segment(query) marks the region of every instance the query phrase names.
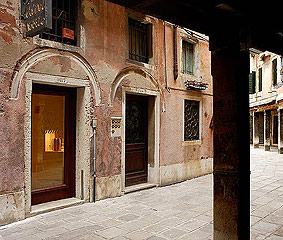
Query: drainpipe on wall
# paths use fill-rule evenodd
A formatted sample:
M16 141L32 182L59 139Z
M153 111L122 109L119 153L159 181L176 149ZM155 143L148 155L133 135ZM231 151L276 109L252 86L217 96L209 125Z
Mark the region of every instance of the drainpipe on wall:
M170 94L170 88L168 86L168 82L167 71L167 67L166 52L166 23L164 20L164 63L165 79L165 88Z
M97 119L93 119L92 123L93 133L93 165L94 163L93 170L93 175L92 173L93 181L93 202L95 202L96 188L96 135L97 123Z
M177 27L175 24L173 27L173 39L174 55L173 57L174 61L174 80L177 80L178 76L178 63L177 48Z

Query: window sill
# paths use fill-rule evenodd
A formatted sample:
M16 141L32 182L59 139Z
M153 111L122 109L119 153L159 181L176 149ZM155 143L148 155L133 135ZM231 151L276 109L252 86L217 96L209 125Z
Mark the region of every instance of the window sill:
M199 145L201 145L202 144L201 140L193 140L191 141L183 141L182 146Z
M184 71L180 72L185 76L195 76L194 73L182 72Z
M48 47L57 49L67 51L79 53L80 53L84 50L81 47L77 46L69 45L64 43L60 43L58 42L52 41L45 39L39 38L39 36L35 36L33 39L33 43L41 47Z
M184 83L186 80L202 80L199 78L201 77L193 73L192 74L186 73L180 71L179 74L180 79L183 79Z
M153 70L151 71L155 70L155 66L154 65L141 62L140 62L133 60L127 58L126 61L126 63L131 64L137 65L141 67L145 68L149 70Z

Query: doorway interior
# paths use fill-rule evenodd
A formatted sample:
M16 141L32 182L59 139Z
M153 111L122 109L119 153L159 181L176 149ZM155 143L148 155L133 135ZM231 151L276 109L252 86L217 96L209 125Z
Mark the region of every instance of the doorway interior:
M32 139L31 150L31 204L33 205L45 202L66 198L73 197L75 192L75 155L76 103L76 89L72 88L38 84L33 84L32 89L32 129L31 141Z
M160 117L160 110L161 100L159 91L130 87L122 87L122 135L121 133L122 141L122 162L121 166L122 174L121 191L126 193L140 189L157 186L160 184L160 170L159 147ZM128 112L128 117L131 117L133 122L134 117L129 114L130 109L132 112L135 104L140 104L144 107L139 110L142 119L137 123L127 126L129 119L127 122L127 110ZM135 143L139 142L134 140L134 138L138 139L139 137L144 140L134 147ZM134 130L134 125L143 123L140 127L139 125L140 130ZM130 136L131 132L133 134L141 134L138 136ZM133 162L128 162L128 158L132 158Z
M143 183L146 183L148 180L148 97L146 96L126 94L126 118L125 135L126 139L125 148L125 181L126 187Z

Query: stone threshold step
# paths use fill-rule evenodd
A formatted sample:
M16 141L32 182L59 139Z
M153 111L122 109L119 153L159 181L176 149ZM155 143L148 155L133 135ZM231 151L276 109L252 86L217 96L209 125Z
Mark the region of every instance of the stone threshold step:
M65 198L67 199L62 199L54 201L52 201L40 204L34 205L31 207L31 211L29 215L29 217L44 213L50 212L56 210L62 209L65 208L82 204L86 201L75 198Z
M125 194L131 193L134 192L143 190L153 188L158 186L156 184L148 183L141 183L143 184L139 184L131 186L125 188Z

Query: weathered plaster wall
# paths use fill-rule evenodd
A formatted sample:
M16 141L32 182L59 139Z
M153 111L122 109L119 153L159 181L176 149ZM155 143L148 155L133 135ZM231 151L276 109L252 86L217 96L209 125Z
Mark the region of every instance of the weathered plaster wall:
M195 45L194 51L195 55L194 66L194 72L192 75L183 73L182 68L182 53L181 49L182 40L187 41L191 41L186 34L184 30L177 28L178 39L177 43L178 67L179 72L177 80L174 80L173 71L173 47L167 47L166 54L169 60L167 60L168 86L171 90L170 93L165 92L166 106L166 112L162 113L161 122L160 141L160 145L161 184L168 184L173 182L180 181L212 172L213 142L213 131L210 127L212 123L213 110L212 97L212 79L210 69L211 60L210 55L208 41L198 41L194 39ZM196 100L201 101L201 137L199 142L194 143L184 141L184 99ZM185 90L185 79L202 81L208 83L208 89L203 91ZM173 27L167 24L166 29L166 38L167 46L173 46Z
M165 90L164 31L163 21L146 16L146 20L152 23L153 55L149 64L135 64L127 59L127 23L128 15L144 18L142 14L133 12L122 7L102 0L99 16L92 12L91 8L97 8L93 1L87 0L82 0L79 12L79 23L80 37L78 46L72 47L34 38L24 38L24 25L20 17L20 0L14 1L0 0L0 136L1 142L0 153L0 200L10 198L7 194L17 194L29 190L25 183L29 181L25 175L25 168L24 151L25 141L24 116L27 109L25 105L26 92L25 87L25 76L20 84L18 98L14 100L10 99L10 90L12 78L21 60L33 50L38 48L55 47L65 51L70 51L84 58L93 68L100 88L101 102L97 107L93 90L86 110L82 106L81 111L90 111L88 116L96 117L98 121L97 132L97 149L96 156L97 188L96 198L99 199L121 195L123 181L121 168L122 148L121 137L110 137L110 125L111 117L122 117L122 86L157 91L160 95L160 129L160 146L161 184L167 184L211 172L212 156L212 130L208 128L212 117L212 81L210 71L210 55L207 42L199 41L196 46L196 71L194 76L181 73L181 52L180 47L182 30L178 29L178 38L179 78L174 82L173 75L173 33L172 26L166 24L166 64L168 86L172 89L170 93ZM44 78L55 76L85 80L88 79L86 72L74 61L62 56L55 56L42 60L27 70L40 75ZM183 104L184 98L196 97L202 101L202 133L201 144L187 145L183 143ZM26 211L28 207L28 201L22 201L24 195L18 198L21 205L9 200L9 210L0 213L0 225L23 218L22 207ZM157 84L151 83L149 77L134 73L125 77L119 85L115 94L113 105L109 103L111 88L116 78L123 69L131 66L145 70ZM201 79L209 83L209 88L202 94L192 91L185 91L184 79ZM91 173L85 173L85 181L88 185L84 190L85 199L90 199ZM80 163L80 167L87 171L93 170L91 157L85 157L83 152L77 155L89 160L85 163ZM82 122L77 122L80 127L89 131L84 135L80 136L80 141L84 146L91 135L91 128L84 128ZM81 187L77 187L76 197L80 197ZM80 120L89 124L90 118ZM91 153L91 146L86 146L87 151ZM175 174L172 169L176 169L181 173ZM56 83L65 85L63 81Z

